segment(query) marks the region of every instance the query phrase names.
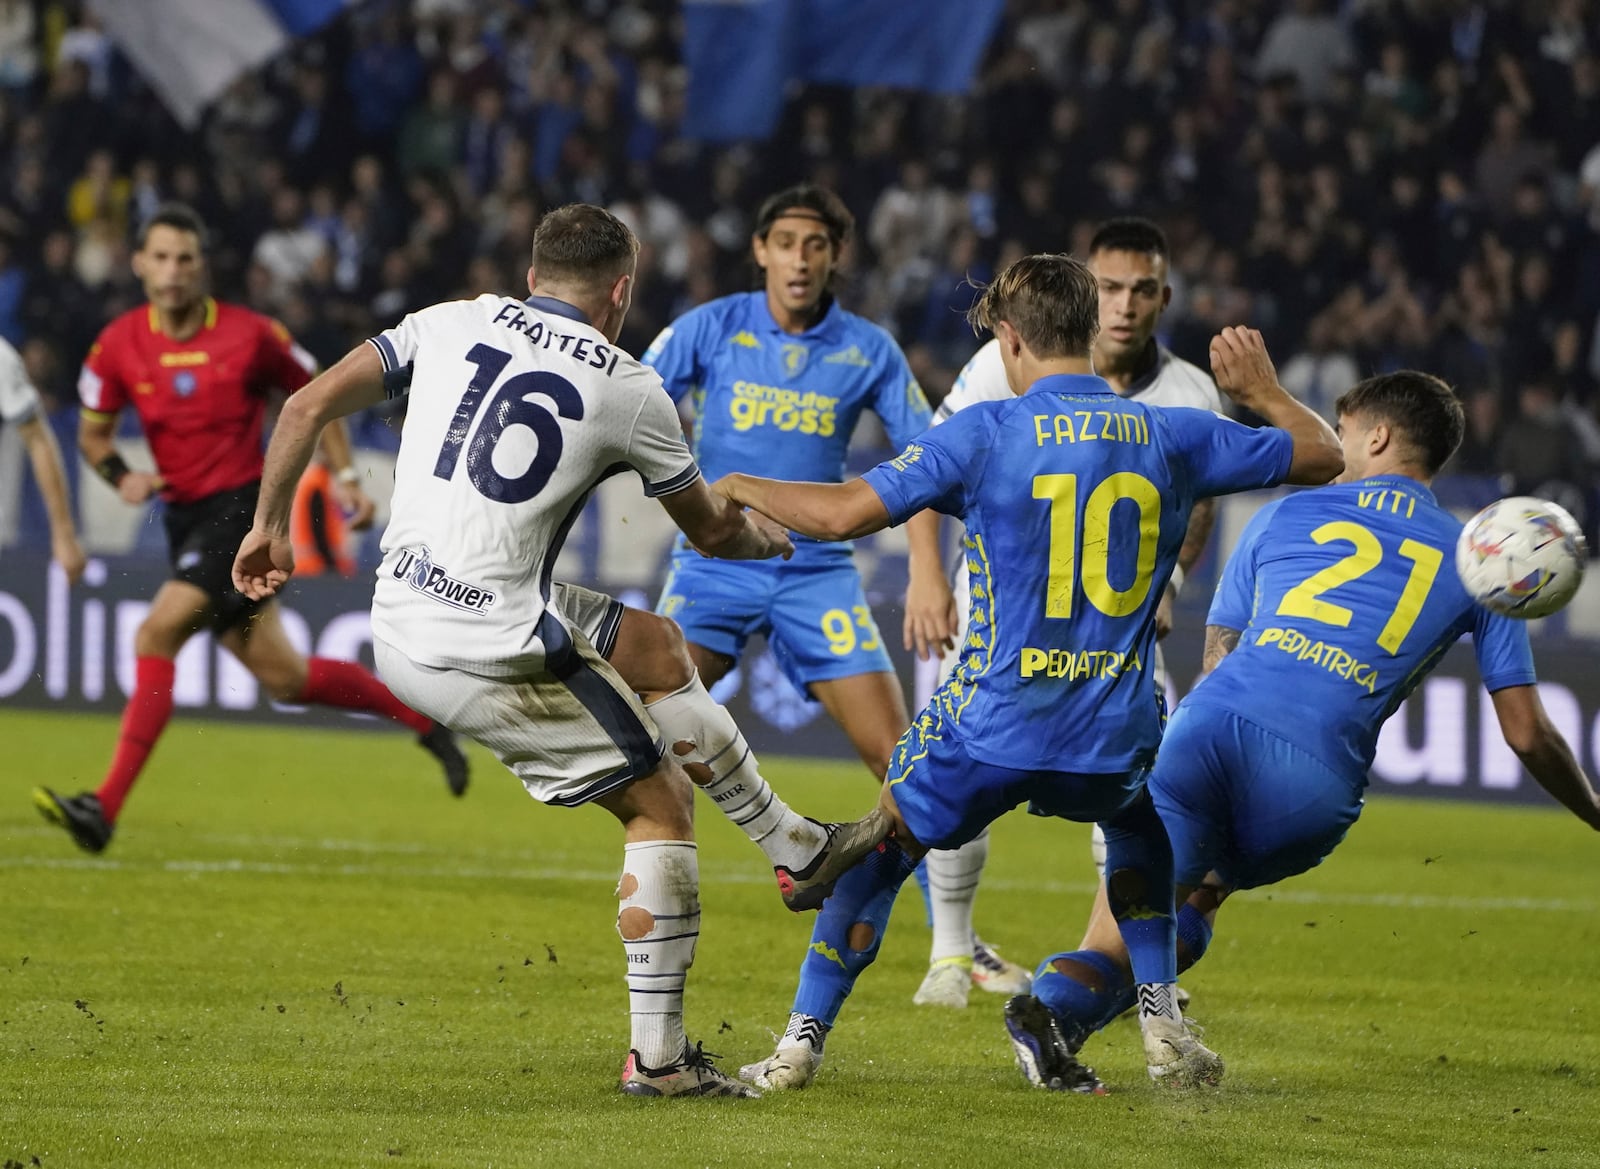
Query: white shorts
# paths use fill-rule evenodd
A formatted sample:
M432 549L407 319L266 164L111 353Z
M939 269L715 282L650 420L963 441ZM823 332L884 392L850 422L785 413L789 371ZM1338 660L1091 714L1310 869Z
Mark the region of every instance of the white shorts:
M609 660L615 645L625 608L622 603L605 594L579 586L557 581L552 584L550 604L565 620L568 628L582 633L599 656Z
M411 708L490 749L539 802L560 806L578 806L655 772L666 749L656 725L620 676L598 655L586 636L556 612L550 616L570 636L570 645L552 654L546 669L523 678L490 678L464 671L420 666L380 639L373 639L378 672L391 691Z

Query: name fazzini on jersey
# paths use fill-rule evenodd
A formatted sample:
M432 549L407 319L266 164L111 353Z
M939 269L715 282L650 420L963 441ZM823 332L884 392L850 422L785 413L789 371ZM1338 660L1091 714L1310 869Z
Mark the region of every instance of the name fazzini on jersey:
M669 495L695 484L701 473L685 442L675 409L654 372L614 346L572 306L557 300L486 295L470 301L447 302L416 312L371 340L383 363L387 393L409 399L372 613L373 633L424 666L462 669L493 677L519 676L544 669L547 646L539 633L560 548L589 495L604 478L631 469L640 475L647 496Z

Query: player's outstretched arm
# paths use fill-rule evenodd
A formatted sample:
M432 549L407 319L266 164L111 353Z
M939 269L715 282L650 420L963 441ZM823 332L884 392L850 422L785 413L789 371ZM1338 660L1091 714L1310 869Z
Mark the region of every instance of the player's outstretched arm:
M724 477L714 485L714 490L740 505L749 507L773 519L786 528L816 539L835 541L849 540L879 531L891 525L891 517L881 498L864 480L858 479L840 484L782 481L735 473Z
M295 487L304 472L323 428L332 421L383 401L383 371L380 356L371 345L363 344L289 398L279 417L267 451L254 525L242 544L233 567L234 586L255 601L275 594L288 580L295 567L289 539L289 519Z
M734 560L754 560L778 557L787 560L795 549L784 528L761 516L745 512L741 506L715 491L701 479L687 489L660 497L660 501L671 517L698 550L710 557Z
M1552 796L1592 828L1600 830L1600 799L1565 739L1549 720L1535 685L1508 687L1495 691L1491 697L1505 740L1541 786Z
M49 424L41 417L35 416L20 424L17 429L28 452L35 479L45 503L51 534L52 556L65 573L69 582L75 584L82 576L87 560L78 540L72 514L62 454Z
M1323 418L1290 395L1279 383L1260 332L1246 327L1226 327L1213 339L1210 348L1211 367L1218 387L1240 405L1264 418L1268 423L1289 433L1293 442L1293 457L1286 481L1291 484L1317 485L1329 482L1344 470L1343 453L1336 434Z

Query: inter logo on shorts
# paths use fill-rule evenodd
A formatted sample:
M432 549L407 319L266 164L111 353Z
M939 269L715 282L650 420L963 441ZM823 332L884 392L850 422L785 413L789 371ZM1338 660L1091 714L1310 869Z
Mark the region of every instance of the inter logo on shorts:
M395 578L403 581L413 590L433 600L466 612L485 613L497 599L495 593L450 576L446 570L433 564L430 550L425 546L417 549L404 548L400 550L393 572Z

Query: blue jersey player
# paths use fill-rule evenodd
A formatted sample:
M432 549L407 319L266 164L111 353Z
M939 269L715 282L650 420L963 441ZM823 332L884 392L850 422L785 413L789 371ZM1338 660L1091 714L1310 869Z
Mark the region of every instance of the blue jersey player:
M883 329L837 305L829 289L832 273L854 224L837 195L816 186L798 186L769 197L758 214L752 249L766 279L762 290L728 296L696 307L661 332L642 359L658 371L672 399L693 408L693 449L709 480L738 471L784 479L840 482L847 448L864 410L877 414L894 446L903 446L927 429L932 413L900 349ZM657 609L681 625L702 680L709 687L733 668L751 634L764 634L782 671L797 688L822 703L879 778L908 719L901 687L874 620L848 544L802 540L790 562L749 571L711 563L681 541ZM907 530L912 544L906 637L920 649L948 643L956 623L954 600L941 569L934 516Z
M1341 484L1276 500L1256 514L1227 564L1208 618L1204 680L1180 703L1168 726L1149 786L1172 842L1175 859L1180 965L1187 967L1206 953L1218 905L1234 890L1275 883L1319 865L1359 816L1380 727L1457 639L1468 634L1506 740L1541 785L1585 823L1600 829L1596 792L1540 703L1526 626L1473 605L1454 571L1454 547L1462 524L1436 503L1428 485L1462 439L1463 410L1447 385L1428 374L1404 371L1368 379L1336 403L1346 468ZM1084 1039L1131 1003L1127 953L1117 935L1106 930L1075 952L1056 955L1042 963L1031 1000L1048 1011L1032 1037L1058 1063L1071 1061Z
M875 531L929 508L964 519L972 604L962 662L898 743L879 805L895 838L843 876L822 909L806 956L788 1031L772 1057L740 1073L766 1088L795 1088L809 1083L821 1061L823 1042L857 976L875 957L897 888L925 848L957 848L1021 802L1040 814L1101 823L1107 839L1109 903L1132 955L1151 1074L1171 1081L1216 1077L1221 1065L1185 1029L1172 993L1176 969L1170 847L1144 786L1162 733L1152 673L1157 607L1184 538L1189 512L1201 497L1292 481L1324 482L1341 468L1337 443L1329 427L1268 379L1218 380L1243 403L1279 426L1255 431L1201 409L1152 407L1122 398L1092 372L1089 351L1098 327L1097 284L1086 266L1068 256L1025 257L1002 273L974 307L974 320L999 336L1012 399L973 405L852 484L789 484L737 475L717 485L724 493L803 534L838 539ZM1259 347L1259 337L1230 329L1227 344Z

